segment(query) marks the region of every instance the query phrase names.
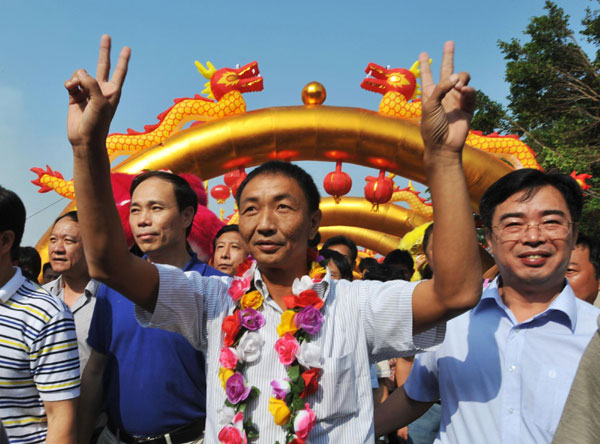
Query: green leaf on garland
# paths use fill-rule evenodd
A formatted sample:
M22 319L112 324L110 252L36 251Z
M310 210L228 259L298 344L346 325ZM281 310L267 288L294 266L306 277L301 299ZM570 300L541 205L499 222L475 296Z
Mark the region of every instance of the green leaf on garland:
M294 395L294 397L292 403L292 408L295 412L296 411L304 409L305 405L305 401L298 395Z
M246 420L248 421L244 421L244 428L246 432L246 435L249 440L252 439L256 439L259 437L259 433L257 428L254 425L251 420L251 419Z
M225 401L225 405L232 408L236 408L236 405L231 403L227 398Z
M294 365L290 366L287 371L288 376L290 379L292 383L296 383L300 376L300 369L298 364Z
M250 394L249 393L249 398L255 398L259 396L260 394L260 388L259 390L256 386L252 386Z

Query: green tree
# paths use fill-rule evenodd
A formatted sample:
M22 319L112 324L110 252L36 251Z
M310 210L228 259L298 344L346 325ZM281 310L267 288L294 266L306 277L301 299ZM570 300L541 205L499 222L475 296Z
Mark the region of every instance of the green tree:
M536 153L538 162L546 170L557 170L569 174L574 170L594 176L587 181L593 188L587 191L581 230L600 239L600 73L600 16L598 10L587 9L580 34L597 50L591 57L582 49L569 25L569 16L553 2L547 0L544 15L532 18L524 33L527 38L526 43L514 38L507 42L499 41L499 47L507 61L505 77L510 86L507 110L481 93L481 104L475 115L473 128L487 132L491 129L496 129L503 133L519 134Z

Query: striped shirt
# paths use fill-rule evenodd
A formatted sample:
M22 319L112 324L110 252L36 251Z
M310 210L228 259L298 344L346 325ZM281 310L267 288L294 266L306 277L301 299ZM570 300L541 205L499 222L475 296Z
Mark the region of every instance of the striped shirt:
M409 356L440 343L444 339L445 325L414 336L412 332L412 294L417 283L398 281L385 282L367 281L331 281L328 273L325 279L313 287L325 301L323 312L324 322L319 333L311 338L311 342L319 346L324 358L323 372L319 384L319 390L306 398L317 416L317 423L308 438L311 444L352 442L357 443L374 443L372 393L369 367L371 363L394 357ZM187 338L193 346L207 353L207 420L205 444L218 443L220 410L225 400L225 393L218 379L220 350L223 345L222 320L235 309L227 291L232 278L203 277L195 273L185 273L174 267L156 265L160 275L159 296L153 315L136 306L138 321L143 325L163 328L178 332ZM276 328L280 322L282 310L268 294L258 270L255 275L255 285L265 298L262 313L267 324L258 331L265 343L260 358L246 367L244 376L249 384L257 386L261 392L260 396L250 402L247 409L260 433L259 441L267 443L285 442L285 428L276 425L267 407L272 391L270 382L287 376L285 367L281 364L273 345L279 337Z
M74 321L71 313L64 303L48 293L37 284L25 279L18 267L15 274L0 290L0 416L12 444L44 443L47 430L47 421L43 402L67 400L79 396L79 362Z

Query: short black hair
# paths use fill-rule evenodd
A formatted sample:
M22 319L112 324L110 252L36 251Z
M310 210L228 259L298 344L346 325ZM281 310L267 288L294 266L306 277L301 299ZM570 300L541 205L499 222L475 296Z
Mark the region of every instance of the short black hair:
M390 269L393 273L395 279L409 280L413 273L414 265L413 259L409 251L397 249L388 253L385 257L382 264Z
M46 262L46 264L45 262L42 268L42 272L45 273L48 269L52 269L51 263L50 262Z
M330 260L333 260L334 264L336 265L340 272L341 279L352 281L353 279L352 269L346 257L337 251L325 249L320 251L321 256L325 259L320 262L322 266L326 267Z
M78 214L76 210L73 210L61 215L54 220L53 227L58 222L63 219L67 218L73 220L73 221L78 223Z
M379 265L378 261L374 258L370 257L364 257L360 262L358 266L359 271L362 273L367 269L374 268L372 267L376 267Z
M19 249L24 230L26 217L26 210L21 200L17 194L12 191L0 186L0 232L7 231L12 231L14 234L14 241L11 250L11 260L17 260L19 253Z
M596 239L591 238L584 234L580 232L577 239L576 246L581 246L587 248L589 252L589 259L593 266L594 267L596 279L600 278L600 242Z
M357 247L354 241L342 235L338 235L330 238L325 241L321 249L328 249L332 246L337 245L343 245L347 246L350 250L351 258L351 266L355 263L358 253Z
M148 179L155 177L173 184L174 193L178 208L180 213L188 207L192 207L194 216L196 215L199 200L197 195L187 180L173 173L165 171L146 171L138 175L134 178L130 187L130 196L132 196L136 188L143 182ZM193 222L186 228L186 238L191 231Z
M19 247L18 267L20 267L24 276L28 279L36 282L41 270L42 263L41 262L41 258L39 254L35 248L30 246Z
M525 191L522 201L528 201L538 189L545 186L552 186L560 192L565 200L573 223L577 223L580 219L583 205L583 196L581 188L573 178L565 174L554 172L545 173L539 170L523 168L511 172L499 179L486 190L481 199L479 209L482 222L486 229L491 230L495 208L517 192Z
M240 206L240 198L245 188L249 182L257 176L270 174L273 175L280 174L293 179L298 183L304 194L307 201L309 211L312 213L319 209L320 199L320 194L311 176L302 168L292 163L280 161L269 161L252 170L242 182L239 187L235 197L238 207Z
M228 232L238 232L239 234L239 226L236 224L228 224L220 228L214 237L212 242L213 248L213 252L216 248L216 243L219 237Z

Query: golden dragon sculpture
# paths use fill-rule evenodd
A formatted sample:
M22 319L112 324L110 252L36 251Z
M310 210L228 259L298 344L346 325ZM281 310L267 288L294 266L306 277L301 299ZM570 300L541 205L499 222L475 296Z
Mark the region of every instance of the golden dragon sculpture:
M196 95L192 98L179 98L174 100L174 105L158 115L158 123L144 126L145 131L138 132L128 128L126 134L116 133L110 134L106 141L107 150L111 161L116 157L123 154L132 154L138 151L158 144L183 128L188 122L201 123L235 114L246 113L246 105L242 93L262 91L263 87L263 79L260 75L257 62L253 62L238 68L222 68L218 70L208 61L206 67L196 60L195 65L202 75L209 80L202 91L208 98Z
M370 62L365 70L367 76L360 85L363 89L384 95L379 107L379 113L399 118L420 122L421 112L420 89L416 79L421 75L418 66L418 62L415 62L410 69L398 68L386 68ZM502 136L495 133L483 135L481 131L470 131L465 143L495 155L506 161L517 168L529 168L542 169L535 159L535 152L515 135Z

